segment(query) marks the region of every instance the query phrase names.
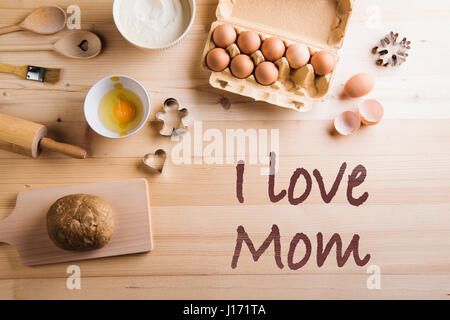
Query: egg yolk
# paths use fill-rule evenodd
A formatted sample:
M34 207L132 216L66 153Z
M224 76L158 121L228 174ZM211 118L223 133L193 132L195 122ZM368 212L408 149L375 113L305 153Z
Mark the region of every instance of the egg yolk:
M128 101L123 100L119 100L119 101L115 106L113 111L115 119L121 124L125 124L130 122L135 118L136 114L136 110L134 104Z

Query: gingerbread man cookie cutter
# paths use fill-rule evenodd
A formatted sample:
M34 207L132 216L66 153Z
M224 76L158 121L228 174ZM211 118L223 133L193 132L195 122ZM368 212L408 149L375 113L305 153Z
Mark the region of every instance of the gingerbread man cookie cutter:
M188 128L188 109L180 105L178 101L174 98L169 98L164 102L163 111L156 114L157 119L163 122L163 126L159 133L163 136L180 136L186 133Z

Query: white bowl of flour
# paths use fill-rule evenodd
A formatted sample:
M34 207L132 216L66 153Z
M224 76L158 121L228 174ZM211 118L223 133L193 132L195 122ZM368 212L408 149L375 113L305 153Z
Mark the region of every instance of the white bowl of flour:
M189 31L193 23L195 16L195 0L114 0L113 13L115 23L120 33L131 43L136 46L143 48L156 50L168 48L178 43Z

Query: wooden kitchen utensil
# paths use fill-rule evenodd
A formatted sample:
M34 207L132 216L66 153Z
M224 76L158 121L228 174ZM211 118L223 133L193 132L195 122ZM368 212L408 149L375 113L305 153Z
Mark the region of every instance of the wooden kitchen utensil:
M66 24L67 18L66 14L64 10L57 6L51 5L53 6L44 6L36 9L25 18L22 22L17 25L1 27L0 30L0 34L4 34L21 30L25 30L40 34L52 34L56 33L60 31L64 28Z
M44 82L51 83L57 83L60 78L61 69L55 68L46 68L28 65L22 66L17 66L6 64L0 63L0 73L7 73L14 74L24 79L28 80Z
M123 181L60 187L48 189L42 189L23 191L19 193L14 211L6 218L0 221L0 242L8 243L16 248L24 265L39 265L129 254L147 252L153 250L153 244L150 220L150 212L147 181L143 178ZM50 239L47 232L46 216L49 208L56 200L67 195L80 193L96 195L102 198L110 204L113 210L115 230L110 242L103 248L96 250L84 252L76 252L66 251L57 247Z
M74 31L66 34L55 42L50 44L41 44L19 45L4 45L0 46L0 52L11 52L34 51L55 51L69 58L82 59L88 59L93 58L100 54L102 47L102 43L99 37L94 33L87 31Z
M50 139L45 137L47 133L47 128L43 125L39 124L0 113L0 148L6 150L23 154L36 158L39 154L41 149L46 149L52 151L61 153L76 158L83 159L87 157L87 152L83 149L79 147L67 144L59 143Z

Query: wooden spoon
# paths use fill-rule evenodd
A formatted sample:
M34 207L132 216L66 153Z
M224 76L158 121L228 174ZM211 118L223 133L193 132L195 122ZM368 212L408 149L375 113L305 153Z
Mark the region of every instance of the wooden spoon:
M93 58L100 54L102 47L102 43L99 37L94 33L87 31L73 31L63 36L53 44L33 45L22 45L0 46L0 52L11 52L34 51L55 51L67 57L79 59L88 59Z
M57 6L44 6L36 9L25 18L22 22L17 25L7 26L0 28L0 34L4 34L16 31L25 30L40 34L52 34L56 33L60 31L64 28L66 24L67 18L66 14L64 10Z

